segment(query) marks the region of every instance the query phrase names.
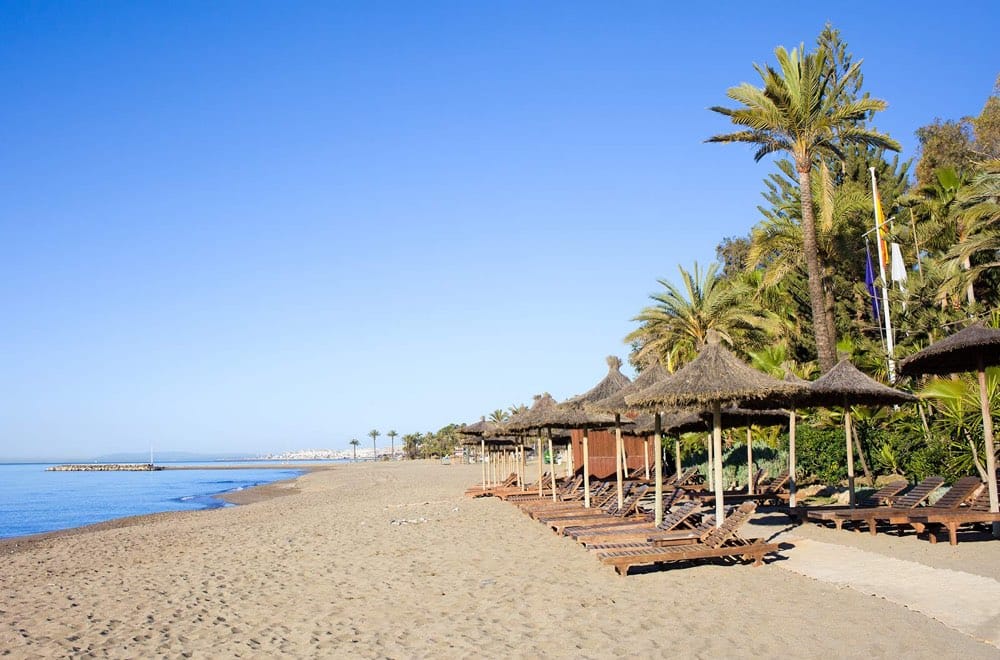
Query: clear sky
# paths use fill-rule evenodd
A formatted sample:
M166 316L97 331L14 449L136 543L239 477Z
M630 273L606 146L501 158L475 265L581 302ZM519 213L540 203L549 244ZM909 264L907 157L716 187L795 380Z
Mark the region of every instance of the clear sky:
M605 375L605 355L627 356L624 338L659 278L676 279L678 264L709 263L721 238L748 232L770 163L754 164L749 147L702 143L730 126L707 107L727 103L726 88L756 78L752 62L772 62L775 45L812 44L826 20L834 22L863 66L867 89L891 105L875 122L915 156L914 130L938 117L955 118L979 112L1000 70L1000 4L979 1L943 10L940 3L836 3L488 2L4 2L0 11L0 457L62 458L147 449L250 453L307 448L345 448L373 428L402 434L467 421L549 390L558 400L585 391Z

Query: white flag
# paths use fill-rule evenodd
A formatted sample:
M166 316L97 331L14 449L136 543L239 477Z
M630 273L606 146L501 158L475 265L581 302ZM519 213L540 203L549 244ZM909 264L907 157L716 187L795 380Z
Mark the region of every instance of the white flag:
M892 281L898 283L901 290L905 290L905 286L907 279L907 270L901 253L901 249L899 243L891 243L891 247L890 251L891 255L891 277Z

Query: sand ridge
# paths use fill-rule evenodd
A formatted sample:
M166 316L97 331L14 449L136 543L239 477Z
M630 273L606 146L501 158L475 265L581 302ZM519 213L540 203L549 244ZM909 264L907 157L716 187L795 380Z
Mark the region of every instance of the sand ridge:
M798 656L934 657L939 656L997 657L997 649L896 604L769 566L759 568L710 565L620 577L571 540L556 536L509 504L490 498L467 500L461 492L479 478L479 467L416 462L347 465L309 474L282 486L292 494L239 507L155 516L130 525L42 539L18 547L0 545L0 654L16 658L67 655L78 657L399 657L604 657L672 654L682 657L759 656L793 652Z

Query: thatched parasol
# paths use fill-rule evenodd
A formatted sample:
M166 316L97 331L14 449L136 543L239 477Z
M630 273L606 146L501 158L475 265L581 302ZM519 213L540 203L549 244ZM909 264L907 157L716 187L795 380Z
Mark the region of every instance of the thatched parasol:
M987 367L1000 365L1000 330L988 328L976 323L900 361L900 372L907 375L926 374L948 374L957 372L976 371L979 387L981 411L983 422L988 485L990 502L990 511L994 513L1000 512L992 419L989 404L985 373ZM1000 523L993 523L993 536L1000 536Z
M891 405L916 402L916 396L884 385L864 374L846 359L842 359L838 364L817 380L810 383L806 391L800 394L797 400L800 405L836 406L843 407L844 419L849 493L851 509L855 504L855 477L853 460L854 456L852 439L850 405Z
M724 405L733 405L740 401L764 400L772 394L790 393L796 389L795 385L774 379L744 363L721 345L719 334L713 330L709 330L705 345L694 360L668 378L638 393L626 397L627 403L647 408L676 407L710 407L713 414L713 441L715 457L714 474L714 485L716 493L716 524L720 527L724 519L724 510L721 453L721 410Z
M473 445L477 444L475 438L479 439L478 443L480 446L480 455L479 459L482 467L482 475L483 489L487 489L487 478L486 463L484 459L486 452L484 435L488 432L494 431L496 426L494 422L486 420L484 415L479 421L469 425L465 425L457 431L460 434L467 436L467 439L462 441L462 444L466 444Z
M600 412L608 412L619 416L636 410L635 406L630 406L626 400L626 396L639 392L666 378L670 373L657 362L655 362L641 371L636 380L623 387L610 396L585 404L588 409ZM652 434L654 439L655 510L655 522L660 525L663 516L662 505L662 438L659 425L661 412L656 411L643 423L643 433ZM644 446L644 454L648 456L648 451ZM647 463L647 480L649 475Z
M558 423L551 425L566 428L574 428L583 430L582 448L583 452L584 496L585 507L590 507L589 430L593 428L605 428L614 426L616 430L616 475L619 506L623 504L622 465L623 446L621 436L621 425L620 414L615 412L613 418L604 413L590 412L589 405L613 395L631 384L631 380L620 372L621 360L616 356L607 356L608 372L602 380L585 393L570 398L559 405L564 412L564 416L556 419Z

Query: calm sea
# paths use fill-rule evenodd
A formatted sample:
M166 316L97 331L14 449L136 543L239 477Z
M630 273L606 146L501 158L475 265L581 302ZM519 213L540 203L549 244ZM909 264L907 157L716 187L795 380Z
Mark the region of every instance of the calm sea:
M287 469L263 469L251 467L261 463L239 464L228 463L224 465L250 465L245 469L166 470L151 472L48 472L44 469L52 464L0 464L0 539L70 528L123 517L169 511L215 508L230 505L212 496L294 477L303 472L290 465Z

